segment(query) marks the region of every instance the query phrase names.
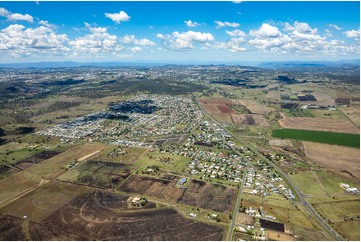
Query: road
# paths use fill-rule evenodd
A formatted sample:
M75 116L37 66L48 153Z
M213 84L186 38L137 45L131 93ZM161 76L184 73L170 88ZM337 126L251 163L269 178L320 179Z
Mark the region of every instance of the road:
M239 207L243 190L244 189L242 189L245 183L246 178L247 174L247 166L246 169L244 172L242 182L240 185L239 191L236 203L235 204L232 221L228 231L227 238L226 240L228 241L232 240L235 223L237 219L237 216L239 211Z
M208 117L211 120L218 125L227 132L227 133L244 146L249 148L253 152L260 158L275 169L278 173L282 175L285 181L295 192L301 203L310 213L318 222L322 228L326 231L336 240L342 241L343 240L320 216L313 208L305 199L303 195L296 185L282 169L275 164L269 160L255 148L250 144L247 143L242 140L242 141L232 133L227 130L221 123L216 120L205 111L199 104L196 100L194 100L202 111L204 115ZM229 146L234 150L233 146ZM227 238L229 241L229 233ZM235 226L231 224L231 227ZM233 231L230 233L233 234ZM231 221L234 222L234 220Z

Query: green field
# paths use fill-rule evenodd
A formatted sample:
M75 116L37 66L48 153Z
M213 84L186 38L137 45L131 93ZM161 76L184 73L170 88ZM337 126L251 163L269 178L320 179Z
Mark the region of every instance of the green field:
M358 148L360 147L360 135L358 134L338 133L334 132L314 131L309 130L287 129L279 129L277 130L272 130L272 136L278 138L286 138L300 140L329 144L333 144Z

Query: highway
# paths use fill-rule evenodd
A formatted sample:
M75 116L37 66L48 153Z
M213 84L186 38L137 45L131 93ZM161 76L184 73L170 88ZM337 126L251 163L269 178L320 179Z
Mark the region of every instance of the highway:
M227 132L227 133L244 146L249 148L253 152L258 155L258 157L274 168L278 173L282 175L286 183L296 192L296 196L298 197L302 204L316 220L322 228L326 231L336 240L342 241L343 240L320 216L313 208L305 199L303 195L299 189L296 185L282 169L275 164L269 160L255 148L251 145L245 142L238 139L234 134L230 132L220 123L211 116L200 106L198 102L194 99L200 109L202 110L203 114ZM240 187L240 192L238 196L237 201L236 208L238 213L238 208L240 197L241 191ZM227 240L229 240L233 237L230 236L233 235L233 230L228 232ZM230 229L234 227L235 215L231 224ZM234 150L239 154L239 152L235 150L231 145L230 147ZM242 184L243 186L243 181Z
M239 211L239 207L243 190L243 186L244 186L247 174L247 167L246 170L244 172L242 182L240 185L239 191L238 195L237 200L234 207L233 217L231 223L231 224L228 231L227 238L226 240L228 241L232 240L235 223L237 219L237 216Z

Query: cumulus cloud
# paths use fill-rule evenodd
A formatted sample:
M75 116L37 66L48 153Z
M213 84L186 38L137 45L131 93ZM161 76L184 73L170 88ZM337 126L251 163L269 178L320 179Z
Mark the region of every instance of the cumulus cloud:
M191 21L192 20L188 20L183 22L189 27L196 27L200 25L199 23Z
M105 16L118 24L120 24L122 22L127 22L129 21L131 17L125 12L123 11L118 12L120 13L105 13Z
M241 25L235 22L229 22L225 21L227 22L217 21L219 20L215 21L216 25L216 28L231 27L238 27Z
M267 23L263 23L261 27L258 29L254 30L250 30L249 34L257 38L266 38L271 37L271 38L275 37L279 37L283 35L282 34L277 27L271 26L271 25Z
M0 8L0 16L5 17L9 20L14 21L26 21L32 23L34 22L34 20L32 16L28 14L12 13L7 10L4 8Z
M334 24L328 24L327 26L335 29L339 31L340 30L342 30L342 28Z
M359 39L360 37L360 30L350 30L343 33L347 36L345 37Z
M75 40L69 41L69 45L72 46L74 55L89 55L99 53L120 52L123 48L117 41L117 36L108 33L107 28L99 27L91 27L89 24L85 23L86 26L91 33L81 37L76 38Z
M45 26L41 26L37 28L26 28L22 25L14 24L0 31L0 50L5 51L7 55L14 57L18 57L22 56L29 55L36 53L43 53L58 54L66 52L69 49L65 46L68 39L67 35L63 34L58 34L54 32L54 30Z
M196 43L200 43L205 47L207 46L207 42L214 41L214 36L210 33L205 33L192 31L182 32L175 31L170 35L168 35L158 34L157 37L163 39L162 44L164 48L177 51L188 50L194 49L194 44Z
M142 49L141 47L133 47L132 49L131 47L131 52L136 53L140 52Z
M120 42L124 43L125 44L131 44L145 46L154 46L157 45L153 42L147 39L139 39L139 40L135 38L135 35L128 35L128 34L120 38Z
M40 20L38 23L41 25L45 26L49 28L53 28L56 26L54 25L49 23L48 21Z
M244 37L247 35L242 31L237 29L233 31L229 31L227 30L226 32L229 36L234 37L238 37L236 36L240 37Z
M0 8L0 16L4 17L8 17L6 16L10 15L10 12L8 11L4 8Z

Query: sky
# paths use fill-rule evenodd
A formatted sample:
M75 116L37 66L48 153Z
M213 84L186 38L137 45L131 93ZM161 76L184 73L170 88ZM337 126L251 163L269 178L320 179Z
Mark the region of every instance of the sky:
M45 1L9 2L0 2L0 63L40 62L47 61L107 62L193 63L198 62L211 62L220 63L254 61L311 61L360 59L360 3L356 1L291 2L279 1L256 2L252 1L194 2L136 2L128 1L106 2L49 2Z

